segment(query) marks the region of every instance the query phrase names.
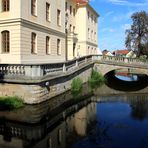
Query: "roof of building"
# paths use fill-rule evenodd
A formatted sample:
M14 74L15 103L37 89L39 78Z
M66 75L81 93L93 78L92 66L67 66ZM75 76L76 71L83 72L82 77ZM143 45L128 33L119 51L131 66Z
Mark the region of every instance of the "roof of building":
M86 4L90 1L87 0L75 0L77 4Z
M112 53L115 53L117 55L125 55L129 53L131 51L127 50L117 50Z

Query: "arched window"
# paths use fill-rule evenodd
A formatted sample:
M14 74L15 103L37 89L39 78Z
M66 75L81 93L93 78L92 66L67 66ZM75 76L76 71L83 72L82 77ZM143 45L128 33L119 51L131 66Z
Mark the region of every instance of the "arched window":
M10 36L9 31L5 30L7 31L4 31L0 34L2 34L2 53L8 53L10 50Z
M9 7L10 3L9 5L9 0L2 0L2 11L9 11Z

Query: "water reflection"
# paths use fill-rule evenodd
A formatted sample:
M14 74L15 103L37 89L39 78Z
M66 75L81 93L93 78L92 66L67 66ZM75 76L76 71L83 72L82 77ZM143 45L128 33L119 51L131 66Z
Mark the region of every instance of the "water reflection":
M148 134L148 94L122 94L118 95L114 95L98 97L92 97L85 100L62 109L50 118L51 112L41 117L45 120L39 120L45 122L30 122L15 121L5 118L1 118L0 123L0 147L5 148L63 148L70 147L75 148L86 147L84 148L97 147L113 148L118 147L122 148L129 147L148 147L148 140L147 142Z
M137 74L126 71L123 71L117 70L115 71L111 71L105 75L105 76L107 80L106 85L110 87L111 88L116 89L114 90L126 91L130 92L131 91L137 91L143 89L148 86L148 76L144 74Z

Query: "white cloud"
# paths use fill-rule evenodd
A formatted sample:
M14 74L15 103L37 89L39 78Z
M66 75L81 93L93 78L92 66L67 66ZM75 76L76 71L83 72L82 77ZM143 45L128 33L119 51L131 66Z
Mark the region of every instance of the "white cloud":
M108 0L110 3L118 5L130 6L134 7L137 6L135 7L140 6L148 6L148 0L145 0L145 2L130 2L126 0Z
M126 14L122 14L114 16L112 19L113 22L118 22L131 19L131 17L134 12L135 11L132 11L128 12Z
M122 29L125 30L130 29L131 28L131 24L124 24L123 26L122 24Z

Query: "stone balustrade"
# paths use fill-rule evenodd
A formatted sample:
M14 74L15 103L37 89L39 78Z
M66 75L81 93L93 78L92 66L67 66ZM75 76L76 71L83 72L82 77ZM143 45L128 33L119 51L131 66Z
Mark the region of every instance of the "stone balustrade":
M93 55L89 55L91 56L86 56L82 57L69 61L61 63L45 64L4 64L0 64L0 79L18 79L35 79L42 78L48 76L54 76L62 74L66 72L72 71L78 68L81 68L81 66L84 66L94 62L94 63L98 61L98 62L102 63L111 64L125 64L125 66L128 64L132 66L132 65L147 66L148 62L148 61L141 61L140 59L136 58L129 58L121 57L109 56Z

